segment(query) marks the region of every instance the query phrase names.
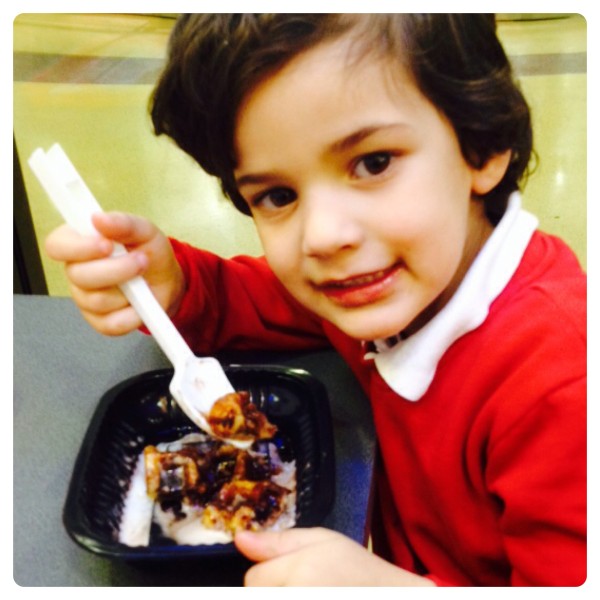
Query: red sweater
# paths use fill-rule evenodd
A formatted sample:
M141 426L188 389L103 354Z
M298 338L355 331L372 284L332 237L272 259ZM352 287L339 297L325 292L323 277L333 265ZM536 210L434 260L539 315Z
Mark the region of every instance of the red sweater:
M213 353L223 348L250 349L305 349L332 344L350 365L371 401L382 458L377 487L378 507L373 533L375 550L399 566L428 576L440 585L535 585L576 586L586 579L586 279L571 251L557 239L536 231L511 282L491 305L486 322L453 343L440 360L433 382L419 402L409 402L390 390L371 361L365 360L363 346L300 307L282 287L263 260L247 257L225 260L173 240L174 247L189 287L175 322L197 353Z

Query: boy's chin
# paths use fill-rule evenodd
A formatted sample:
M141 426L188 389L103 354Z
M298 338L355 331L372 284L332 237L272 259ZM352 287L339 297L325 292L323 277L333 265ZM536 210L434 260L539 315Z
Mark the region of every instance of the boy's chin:
M384 339L398 335L403 329L403 324L398 323L397 327L384 326L366 325L361 326L356 323L341 323L336 325L341 331L350 337L357 340L366 342Z
M415 316L411 313L405 315L407 311L392 305L381 307L366 307L353 309L341 310L337 307L332 310L330 305L319 311L313 308L314 312L351 338L363 342L381 340L397 335L410 325Z

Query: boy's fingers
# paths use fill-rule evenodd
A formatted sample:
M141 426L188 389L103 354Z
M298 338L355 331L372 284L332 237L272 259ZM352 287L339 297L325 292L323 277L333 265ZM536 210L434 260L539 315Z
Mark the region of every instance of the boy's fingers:
M69 279L73 284L86 291L99 290L119 285L143 273L148 266L149 261L147 256L142 252L132 252L121 256L86 262L75 262L66 264L66 272Z
M140 245L152 239L157 233L157 229L155 225L146 219L135 216L130 214L118 212L109 212L93 214L92 221L98 232L108 238L126 245Z
M285 557L272 559L268 562L259 562L251 567L246 573L244 577L244 587L278 587L285 586L288 582L290 567Z
M129 306L129 302L122 292L116 287L105 289L87 291L75 285L71 284L70 289L71 296L80 310L102 317L111 313Z
M320 528L310 528L304 529L297 528L278 532L241 532L236 534L234 542L239 550L249 559L255 561L263 561L299 550L304 547L322 542L332 537L336 533Z
M45 240L45 250L49 257L55 260L63 262L83 262L108 256L112 253L113 246L112 242L99 236L83 236L67 225L62 225L50 233Z
M150 240L157 234L158 230L152 223L144 219L123 213L112 212L114 213L97 213L93 215L92 220L94 226L98 232L98 235L83 235L64 223L49 234L45 241L45 250L49 257L55 260L63 262L84 262L108 256L113 252L113 241L132 246L142 245Z
M134 309L130 305L126 307L103 316L83 310L81 312L84 318L94 329L103 334L109 336L118 336L123 335L135 330L142 324L141 320Z

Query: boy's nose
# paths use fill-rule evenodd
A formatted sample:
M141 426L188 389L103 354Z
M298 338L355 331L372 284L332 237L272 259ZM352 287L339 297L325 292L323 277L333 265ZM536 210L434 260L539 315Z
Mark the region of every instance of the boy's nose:
M354 248L360 245L363 235L363 230L359 218L352 209L352 204L351 200L335 193L324 193L307 198L303 205L303 251L306 256L323 257L328 257L340 251Z

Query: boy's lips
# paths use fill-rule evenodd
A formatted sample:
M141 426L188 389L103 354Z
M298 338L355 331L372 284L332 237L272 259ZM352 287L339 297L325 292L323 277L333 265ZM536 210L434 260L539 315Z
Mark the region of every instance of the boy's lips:
M402 267L404 263L395 263L391 267L342 279L331 279L315 285L315 288L337 304L348 308L361 306L372 303L388 295L398 272Z

